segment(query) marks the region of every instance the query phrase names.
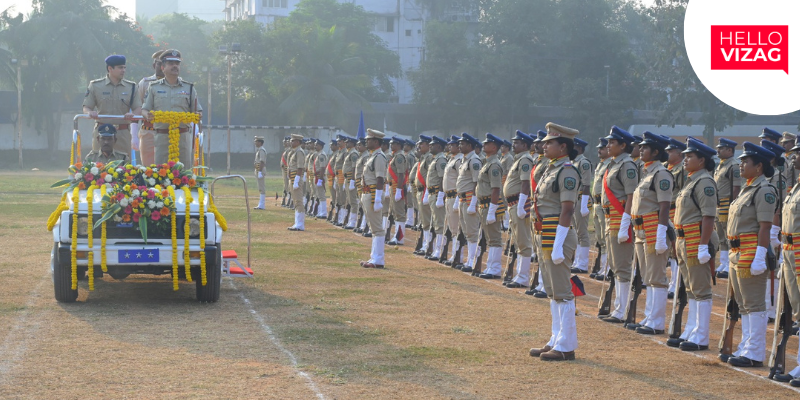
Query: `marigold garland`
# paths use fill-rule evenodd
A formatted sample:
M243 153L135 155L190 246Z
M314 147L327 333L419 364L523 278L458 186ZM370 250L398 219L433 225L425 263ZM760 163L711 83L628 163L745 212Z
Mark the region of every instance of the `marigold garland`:
M64 192L60 202L56 209L52 212L48 219L47 224L47 230L52 231L60 216L62 212L69 209L67 205L67 194L68 193Z
M178 267L177 244L177 212L173 212L171 216L171 233L172 255L172 264L173 286L173 290L176 291L179 289L178 280ZM175 199L175 192L174 187L170 186L167 189L171 198Z
M77 290L77 236L78 222L79 200L79 193L80 189L76 187L73 190L72 198L73 202L73 223L71 235L71 284L71 290Z
M106 242L107 236L107 228L106 221L104 221L101 226L101 269L104 273L108 272L107 269ZM107 186L102 184L101 188L101 198L105 197L107 190ZM104 211L105 205L101 203L101 211Z
M95 185L91 185L87 190L86 198L87 204L87 219L88 231L87 235L88 247L89 248L87 258L87 271L89 290L94 291L94 282L93 249L93 209L93 193L96 187Z
M164 123L169 125L169 150L168 161L179 161L180 151L179 142L180 144L180 132L179 128L181 124L195 123L199 123L199 115L194 113L165 111L153 111L154 116L153 123Z
M76 140L75 142L71 144L70 151L70 164L73 165L80 161L81 156L80 151L81 142L80 138L80 134L76 132ZM77 152L77 160L75 156Z
M220 226L223 231L227 231L227 223L225 219L215 206L213 200L213 196L209 195L208 203L209 211L213 212L215 216L216 221Z
M185 210L184 214L185 216L184 239L184 262L185 268L186 278L188 282L192 282L191 274L190 255L190 205L193 200L191 196L191 192L188 187L184 187L183 189L185 197Z
M198 187L199 216L199 228L200 232L199 236L200 246L200 262L201 282L204 287L207 283L206 266L205 254L204 247L205 249L204 226L204 194L202 188Z

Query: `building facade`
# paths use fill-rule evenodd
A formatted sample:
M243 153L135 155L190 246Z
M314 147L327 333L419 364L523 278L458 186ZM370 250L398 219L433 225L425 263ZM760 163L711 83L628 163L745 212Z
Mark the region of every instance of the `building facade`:
M225 18L223 11L224 4L219 0L136 0L136 16L143 16L149 19L157 15L176 13L181 13L207 21L220 20Z

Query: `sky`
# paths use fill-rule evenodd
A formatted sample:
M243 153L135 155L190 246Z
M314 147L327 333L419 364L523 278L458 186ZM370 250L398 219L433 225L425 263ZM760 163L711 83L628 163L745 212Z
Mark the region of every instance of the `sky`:
M0 12L5 10L14 5L14 8L17 13L21 12L27 14L31 11L32 7L31 8L32 0L0 0ZM127 14L133 18L135 18L135 0L107 0L104 4L112 6Z

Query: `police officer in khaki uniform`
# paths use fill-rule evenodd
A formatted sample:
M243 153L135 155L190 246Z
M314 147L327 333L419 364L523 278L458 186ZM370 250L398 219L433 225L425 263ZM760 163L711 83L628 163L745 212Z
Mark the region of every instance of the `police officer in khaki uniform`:
M770 234L779 200L777 190L765 179L776 172L770 164L771 158L780 157L780 153L774 154L767 149L745 141L744 152L739 156L741 175L746 181L739 196L731 203L727 231L727 235L730 242L730 283L740 311L742 327L742 344L736 352L726 360L729 364L739 367L758 367L763 365L766 349L767 314L765 298L766 284L768 275L766 259L770 240Z
M506 207L501 193L503 169L498 153L504 141L492 134L487 133L484 142L484 149L486 156L486 160L480 171L479 178L476 189L476 193L478 197L482 229L488 250L488 254L485 271L479 277L485 279L497 279L501 277L502 271L502 238L501 223Z
M138 128L138 132L133 132L134 124L131 125L132 130L130 134L138 136L139 147L138 149L142 164L148 166L154 163L154 138L153 125L149 121L143 120ZM161 67L161 56L165 50L160 50L152 54L154 74L150 76L142 78L138 83L137 92L140 100L140 104L144 104L145 97L148 89L151 83L164 77Z
M305 212L307 216L313 217L313 211L316 195L314 188L314 175L313 160L316 155L316 141L312 138L305 139L304 148L306 154L304 163L305 167L305 171L303 181L304 195L307 200L305 207Z
M530 184L531 173L534 163L533 157L530 153L530 147L533 143L534 139L530 136L518 130L513 140L514 163L510 166L503 189L504 196L508 205L508 214L510 214L510 227L517 254L517 261L515 267L513 280L505 285L508 288L524 288L528 286L530 279L530 271L532 252L532 243L530 217L531 213Z
M666 167L673 175L673 190L672 203L670 207L670 219L674 226L676 205L675 201L686 183L687 179L687 174L683 167L683 162L684 156L682 152L686 149L686 145L682 142L676 140L670 137L670 143L666 148L668 155L668 159L666 163ZM668 298L672 299L678 284L679 269L675 246L673 246L671 255L669 259L669 263L671 271L671 278L668 290Z
M714 178L716 182L718 191L719 204L716 221L716 229L719 234L720 246L719 252L720 258L720 262L716 269L716 276L719 278L728 278L729 264L729 244L726 235L720 234L727 231L727 224L729 208L730 204L738 195L742 185L742 181L739 170L739 163L733 156L738 143L728 139L720 138L717 147L720 162L715 171Z
M392 238L386 243L390 245L403 245L405 236L405 224L407 215L406 208L405 190L408 166L406 156L402 150L405 140L396 136L390 140L390 147L391 153L387 173L387 179L389 186L390 206L390 210L395 222L394 230Z
M442 184L445 195L445 211L446 227L452 235L450 253L449 258L443 262L447 266L451 266L455 264L460 264L462 260L455 260L457 250L461 247L458 239L459 227L459 211L457 207L454 207L458 193L457 188L457 181L462 161L464 156L461 152L459 146L459 141L460 137L452 135L448 144L449 159L445 167L445 173Z
M783 146L767 140L761 140L761 146L773 153L775 157L771 159L771 164L775 172L771 178L767 178L768 183L776 188L789 186L787 176L789 172L793 168L792 164L787 162L787 158L783 156L785 150ZM775 254L778 258L776 263L780 264L783 262L780 250L780 242L778 239L778 235L781 229L780 225L781 217L781 206L788 192L784 190L776 190L778 197L778 206L775 210L775 221L770 230L770 246ZM775 307L772 290L765 290L765 296L766 312L768 316L769 322L774 322L775 312ZM778 286L779 282L775 279L774 274L770 274L766 287L772 288Z
M358 200L360 213L361 217L360 224L354 231L354 233L367 237L367 236L371 237L371 234L367 235L367 220L364 206L361 202L361 195L363 192L362 184L363 178L364 165L371 154L367 149L366 144L366 138L361 138L356 145L356 149L359 153L359 158L356 164L356 169L355 173L356 181L356 186L359 192L359 198Z
M197 98L193 84L185 81L179 77L181 65L181 54L176 50L167 50L161 55L162 67L165 77L152 83L149 88L144 105L142 109L146 119L151 122L154 117L152 111L162 111L193 112L202 115L202 109ZM169 125L164 123L158 123L154 125L156 137L154 142L155 152L154 162L159 165L168 162L169 150ZM192 166L192 149L194 133L189 125L181 124L179 128L180 135L179 148L179 160L186 166Z
M643 166L643 162L640 155L641 148L641 144L643 140L642 136L634 135L633 148L631 154L631 158L640 170Z
M115 125L117 141L114 149L129 156L131 152L131 145L130 122L134 115L141 115L142 103L140 97L136 95L136 83L123 79L126 71L126 58L122 55L112 55L105 59L107 73L106 77L91 81L88 86L83 105L83 112L93 118L98 120L93 133L92 150L100 150L99 143L96 139L98 135L97 127L102 124L111 124ZM98 119L98 115L124 115L124 119Z
M325 174L325 168L327 167L328 157L324 150L325 142L316 138L315 143L316 155L313 162L314 187L319 204L315 218L319 219L327 217L327 204L325 184L326 177Z
M348 138L344 135L338 135L340 147L334 165L337 176L336 184L337 190L337 195L336 195L338 211L338 219L334 226L344 227L346 223L347 211L346 213L347 199L347 180L344 173L344 164L349 154L350 148L348 148Z
M430 230L431 227L432 217L430 206L430 198L427 189L428 185L426 180L432 157L430 153L430 145L431 137L424 135L420 135L417 144L418 148L417 159L417 165L415 179L419 221L418 222L421 227L423 236L422 248L412 254L423 256L427 253L432 237Z
M266 163L266 151L263 147L264 141L264 137L260 136L254 136L254 144L256 148L254 163L254 174L257 180L260 197L259 204L253 209L261 210L265 210L265 202L266 190L265 185Z
M385 133L371 129L367 129L366 143L370 156L364 164L362 179L362 188L361 203L372 234L372 244L370 260L360 263L363 268L384 268L385 264L384 258L385 234L382 215L384 182L387 169L387 158L381 148Z
M511 167L514 163L515 159L513 150L513 144L507 140L503 140L503 144L501 147L501 152L500 159L504 174L501 178L504 186ZM503 217L502 226L503 231L509 230L509 224L511 219L509 210L507 210Z
M288 167L289 179L291 183L292 192L292 196L294 200L295 218L295 223L287 230L294 231L304 231L305 216L303 206L301 181L304 173L304 161L305 155L301 147L303 136L298 134L291 134L291 144L292 148L289 153L288 161Z
M589 278L600 280L605 280L608 269L608 263L606 241L605 216L602 205L602 180L605 172L611 160L608 154L608 140L604 138L600 138L597 146L600 161L595 168L592 184L591 191L593 203L592 210L592 215L596 245L600 259L597 271L593 271Z
M669 216L669 208L672 202L673 176L662 163L668 160L668 155L665 149L669 142L669 138L649 132L643 132L644 139L640 147L640 156L643 163L641 172L642 178L634 194L631 207L635 237L635 250L643 284L648 287L646 299L645 317L639 324L627 324L627 328L632 329L641 334L664 334L669 281L665 267L670 254L671 240L667 240L667 230L670 225Z
M426 179L430 211L431 213L431 225L434 232L433 242L433 248L430 256L426 256L427 260L438 261L441 256L445 238L444 236L445 218L446 213L445 208L445 193L442 186L444 176L447 163L447 159L445 155L444 149L447 144L445 140L433 135L431 139L430 148L431 158Z
M574 360L578 343L575 317L576 311L572 289L570 269L578 242L575 230L570 228L575 205L578 200L580 180L579 172L571 162L578 155L574 148L574 138L579 134L577 130L561 126L551 122L546 125L548 135L544 139L544 154L549 160L546 170L533 195L534 211L542 226L542 249L540 254L541 272L550 301L552 321L551 327L552 335L545 347L530 349L530 355L546 361Z
M588 143L578 138L574 138L575 148L578 154L573 163L578 169L580 173L579 198L579 204L575 208L575 214L573 217L573 224L578 236L579 243L574 262L571 269L571 273L587 273L588 269L590 245L588 226L588 222L590 218L590 186L592 182L592 163L584 155L585 149Z
M666 345L686 351L704 350L708 348L710 318L712 306L712 270L710 265L713 249L718 248L718 237L714 230L717 204L717 193L716 184L710 173L715 169L714 155L716 151L699 140L689 137L686 143L687 149L682 152L685 156L683 165L687 175L687 181L676 199L675 225L677 236L675 247L678 259L680 279L684 282L688 299L688 311L683 333L677 338L669 338Z
M284 182L284 201L282 205L284 207L289 208L290 198L290 188L288 174L288 163L287 161L289 152L291 149L290 139L291 140L290 136L285 136L283 142L284 149L281 155L280 164L281 169L282 173L282 177Z
M790 150L795 146L797 135L789 132L783 132L780 144L784 149L784 153L780 156L784 157L786 167L787 189L787 193L792 189L797 182L799 172L794 166L793 162L796 154Z
M116 128L110 124L102 124L97 127L98 135L96 139L98 143L99 150L93 150L86 155L85 162L90 162L107 164L110 162L120 160L124 163L128 160L127 155L121 152L114 150L114 144L116 141Z
M415 210L417 209L416 200L416 188L414 183L416 172L417 160L415 148L416 146L415 142L409 140L405 140L404 147L404 154L409 168L406 189L406 200L407 214L405 227L411 229L415 229Z
M546 131L540 130L537 133L537 137L534 142L535 162L532 173L531 186L531 193L535 193L536 187L543 177L550 160L544 155L543 140L547 135ZM540 222L534 213L531 219L534 257L537 261L539 272L541 272L541 260L536 256L541 253L541 242L542 232L540 228ZM531 289L524 293L528 295L532 295L537 298L547 298L542 274L538 272L538 278L531 285Z
M630 156L633 148L634 138L631 134L617 126L613 126L607 138L609 151L612 161L604 174L603 181L602 202L606 218L607 245L609 266L614 275L615 283L615 293L614 308L609 315L599 315L605 322L623 323L624 312L627 307L632 276L632 262L634 250L631 213L633 195L639 183L640 169Z
M478 198L475 192L482 164L474 150L479 141L467 133L462 133L459 143L460 150L464 157L461 164L456 184L458 196L453 207L458 210L460 229L467 242L467 261L463 265L457 259L452 267L468 273L472 272L478 255L477 251L480 238L480 216L477 212Z
M346 137L346 151L343 164L343 173L345 177L346 187L346 200L345 204L348 210L346 219L344 229L350 230L355 228L357 222L358 206L358 195L355 180L355 170L359 155L358 151L355 149L358 139L351 137Z
M328 163L325 168L325 173L327 178L327 182L330 193L331 200L330 205L329 214L334 214L337 209L336 204L336 196L337 176L335 172L335 168L336 158L338 158L340 145L338 138L335 137L331 139L330 148L331 154L328 158ZM334 225L337 221L333 218L330 218L326 221Z

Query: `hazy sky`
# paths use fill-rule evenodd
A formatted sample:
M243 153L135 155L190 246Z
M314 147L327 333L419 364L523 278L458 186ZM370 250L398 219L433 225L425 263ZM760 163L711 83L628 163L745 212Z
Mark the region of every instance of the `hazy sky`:
M13 5L16 12L21 12L26 14L31 11L31 0L0 0L0 13ZM127 14L133 18L135 18L135 0L109 0L104 3L111 6L112 6Z

